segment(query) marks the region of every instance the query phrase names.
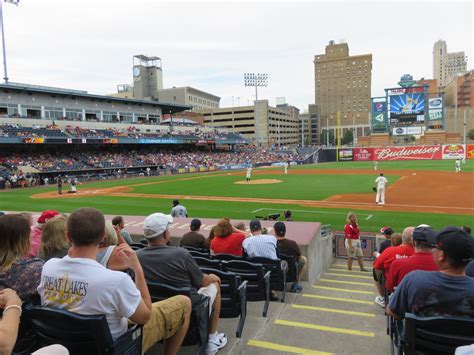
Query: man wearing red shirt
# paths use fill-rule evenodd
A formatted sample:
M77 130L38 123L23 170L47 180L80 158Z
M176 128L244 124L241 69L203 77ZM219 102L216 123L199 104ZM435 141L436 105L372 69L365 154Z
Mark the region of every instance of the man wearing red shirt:
M436 232L428 227L416 227L413 232L413 240L415 253L411 257L394 260L390 267L387 277L385 288L391 293L393 292L395 287L401 282L405 275L415 270L438 271L438 267L435 262L432 252L433 247L436 243Z
M388 272L393 261L397 259L406 258L412 256L414 253L412 238L414 227L408 227L403 230L402 237L402 244L398 246L392 246L387 248L383 252L375 261L373 267L374 269L379 270L383 272L386 280ZM384 290L384 283L385 283L383 279L379 279L375 281L375 285L379 295L376 297L374 302L381 306L381 307L385 307Z

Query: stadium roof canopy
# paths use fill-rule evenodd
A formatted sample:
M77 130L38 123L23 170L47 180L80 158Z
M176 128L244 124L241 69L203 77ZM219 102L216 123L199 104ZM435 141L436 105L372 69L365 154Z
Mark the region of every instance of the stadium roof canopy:
M192 105L183 105L159 101L131 99L108 96L102 95L90 94L85 91L51 87L17 83L10 83L8 84L0 84L0 90L7 92L13 91L21 93L32 94L36 93L39 94L48 94L54 97L59 97L82 98L96 100L100 102L115 102L124 103L130 105L143 105L161 108L163 113L174 113L192 109Z

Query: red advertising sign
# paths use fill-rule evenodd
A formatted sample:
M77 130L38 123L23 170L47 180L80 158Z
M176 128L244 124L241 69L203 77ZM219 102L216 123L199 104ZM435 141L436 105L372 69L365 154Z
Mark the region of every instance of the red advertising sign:
M374 148L374 160L386 161L397 160L425 160L442 159L442 146L416 146L400 147L396 147Z
M373 160L374 152L374 148L354 148L353 151L353 160L356 161L371 161Z
M443 145L442 154L442 159L464 159L465 157L465 146L461 144L453 144L449 145Z
M474 159L474 144L468 144L466 147L466 159Z

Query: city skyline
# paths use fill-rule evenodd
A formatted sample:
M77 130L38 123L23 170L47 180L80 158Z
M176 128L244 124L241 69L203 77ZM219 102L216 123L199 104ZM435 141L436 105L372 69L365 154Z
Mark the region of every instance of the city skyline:
M67 7L62 1L48 0L40 3L29 0L21 0L19 7L3 4L10 81L86 90L92 93L109 94L115 92L117 84L132 83L132 56L138 54L155 55L163 59L163 74L165 87L191 86L222 97L221 106L236 104L245 105L254 99L253 90L244 87L243 72L261 72L269 74L269 86L259 91L259 99L268 99L273 106L276 97L286 97L286 102L303 110L314 101L314 56L322 53L331 39L337 42L342 38L349 44L350 55L373 54L372 96L384 95L383 88L395 86L402 74L410 73L416 79L432 77L432 47L439 38L446 40L449 51L464 51L468 58L468 69L472 69L472 16L473 7L471 2L409 2L385 3L347 1L342 3L312 2L287 3L273 2L190 2L172 3L137 0L133 2L115 1L68 1ZM456 16L445 16L452 11L455 4ZM425 26L424 18L432 25ZM412 17L417 13L424 17Z

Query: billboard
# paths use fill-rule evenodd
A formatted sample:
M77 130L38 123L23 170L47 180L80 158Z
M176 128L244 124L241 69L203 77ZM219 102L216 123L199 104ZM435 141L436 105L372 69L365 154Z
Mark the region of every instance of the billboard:
M429 109L428 113L430 122L431 121L436 120L441 120L443 117L443 101L441 97L435 97L429 99Z
M424 122L425 104L425 97L424 93L420 92L415 92L413 93L403 93L391 95L389 97L389 115L391 124L403 123Z
M387 125L387 102L385 97L380 97L378 98L372 98L371 111L371 128L372 132L385 132Z
M353 160L356 161L371 161L373 160L374 150L373 148L354 148L353 151Z
M421 135L422 133L422 127L420 126L416 127L394 127L392 130L392 135Z
M338 161L352 161L353 159L353 149L338 149Z
M466 158L469 159L474 159L474 144L468 144L466 147Z
M396 147L374 148L374 160L388 161L397 160L425 160L442 159L442 146L439 145L435 146L418 146Z
M464 159L466 155L466 152L465 145L461 144L452 144L450 145L443 145L442 148L442 159Z

